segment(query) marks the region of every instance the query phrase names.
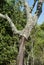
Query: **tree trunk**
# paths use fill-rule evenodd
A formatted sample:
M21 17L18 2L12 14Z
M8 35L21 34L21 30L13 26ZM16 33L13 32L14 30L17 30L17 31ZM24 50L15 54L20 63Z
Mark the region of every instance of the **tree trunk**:
M24 60L24 56L25 46L25 37L22 37L20 41L19 52L17 59L17 65L23 65L24 63L23 64Z

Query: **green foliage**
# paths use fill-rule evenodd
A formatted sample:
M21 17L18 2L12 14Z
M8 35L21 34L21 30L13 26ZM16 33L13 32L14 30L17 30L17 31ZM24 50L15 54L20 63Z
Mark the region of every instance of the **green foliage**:
M25 48L26 46L25 55L25 63L27 63L27 60L30 64L31 65L32 63L32 59L34 58L34 65L44 65L44 24L43 23L40 25L37 24L33 29L30 36L32 37L30 38L29 36L29 38L26 42ZM43 25L43 26L42 27L42 25ZM32 51L33 51L33 52L32 53ZM34 56L33 55L34 53ZM30 62L30 60L31 60L31 61Z
M16 63L16 58L18 53L18 47L19 47L19 44L18 43L19 43L19 38L18 35L13 35L10 25L9 25L8 21L4 19L0 18L0 65L2 64L5 64L7 63L10 62L11 64L14 62ZM19 0L2 0L0 1L0 13L6 14L7 13L9 17L13 20L13 22L16 25L17 29L22 30L25 26L26 25L26 14L25 14L25 10L23 9L22 11L21 8L22 8L22 3L19 2ZM38 61L39 62L40 59L41 63L43 63L44 59L43 58L44 57L44 54L43 54L43 48L44 48L44 23L43 24L39 26L39 25L36 26L33 29L31 33L32 39L34 44L33 49L34 48L34 56L35 56L35 61L36 63L35 64L38 63L36 61ZM25 60L27 60L28 54L30 53L30 55L33 55L31 54L31 49L32 47L31 44L32 44L31 38L29 37L29 39L26 41L25 47L26 47L26 50L25 50ZM3 1L3 2L2 1ZM3 5L2 5L3 4ZM14 60L15 60L15 61ZM26 62L27 62L27 61ZM11 63L12 62L12 63ZM37 64L38 65L38 64Z
M4 62L4 64L8 62L12 62L10 61L14 59L16 62L16 58L18 53L18 44L19 40L18 35L13 35L11 28L7 20L5 20L2 18L0 18L0 64L3 64ZM12 0L3 0L3 3L1 0L0 5L0 13L6 14L6 12L11 19L12 17L12 19L14 23L18 29L23 29L23 27L24 27L26 23L25 20L25 16L23 11L21 11L20 6L21 6L19 2L20 1Z

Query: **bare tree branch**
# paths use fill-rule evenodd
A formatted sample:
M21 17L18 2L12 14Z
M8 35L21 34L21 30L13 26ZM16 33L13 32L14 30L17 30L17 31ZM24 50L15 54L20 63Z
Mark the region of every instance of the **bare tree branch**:
M8 16L6 13L6 19L8 20L11 27L14 34L20 34L21 31L18 31L16 27L12 21Z
M43 0L39 0L37 4L37 8L36 13L38 17L41 15L42 11L42 5L44 1Z
M35 5L38 0L34 0L34 1L31 11L32 13L34 6L35 8Z
M18 31L16 27L10 18L7 14L5 15L4 15L0 13L0 17L5 18L3 19L7 19L8 23L9 21L10 27L11 27L14 34L18 34L23 36L27 39L29 36L29 32L32 27L29 26L32 26L32 21L31 17L32 19L31 13L29 16L27 20L27 23L24 29L20 31L19 30ZM31 20L31 25L30 23ZM34 17L33 19L35 19Z
M24 6L26 10L26 14L28 10L28 13L32 12L31 11L31 9L26 0L24 0Z
M13 34L20 34L21 32L22 31L18 31L16 27L10 18L7 14L5 15L4 15L0 13L0 17L4 18L5 20L6 18L9 23L11 28L12 28Z
M0 14L0 17L2 17L8 20L9 23L11 27L14 34L18 34L24 36L27 40L30 35L32 29L35 25L38 19L37 12L33 17L31 12L30 14L30 10L31 10L27 2L25 1L27 0L24 0L24 6L26 11L27 19L27 23L24 29L20 31L18 30L17 29L13 22L12 21L8 16L6 13L6 15Z
M36 15L31 19L29 21L29 23L28 21L24 29L23 30L22 34L27 40L29 36L30 36L32 28L34 27L37 21L37 16Z
M4 15L0 13L0 17L4 18L5 19L6 19L5 15Z
M25 27L22 31L22 34L27 40L30 35L32 29L35 24L36 24L37 20L37 15L32 16L32 13L30 13L30 9L27 2L25 1L24 0L25 4L24 2L26 12L27 18L27 23Z

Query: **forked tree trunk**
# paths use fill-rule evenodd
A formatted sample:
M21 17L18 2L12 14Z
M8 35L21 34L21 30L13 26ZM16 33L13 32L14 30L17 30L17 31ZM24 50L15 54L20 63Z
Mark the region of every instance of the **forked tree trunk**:
M27 2L25 1L27 0L21 0L24 2L24 6L26 11L27 23L25 27L22 31L17 30L16 26L14 24L10 18L10 16L9 18L7 14L5 15L4 15L0 13L0 17L1 17L8 20L8 21L13 32L13 34L17 34L22 35L22 37L20 41L19 52L17 59L17 65L23 65L24 54L25 48L25 37L27 40L30 35L30 31L31 32L33 27L34 27L38 19L38 18L42 11L42 2L44 2L43 0L39 0L39 2L37 8L38 9L34 16L33 17L31 11L30 13L31 10ZM40 11L40 12L39 13L39 11Z
M17 65L23 65L24 63L23 64L24 57L25 45L25 37L22 37L20 41L19 52L17 59Z

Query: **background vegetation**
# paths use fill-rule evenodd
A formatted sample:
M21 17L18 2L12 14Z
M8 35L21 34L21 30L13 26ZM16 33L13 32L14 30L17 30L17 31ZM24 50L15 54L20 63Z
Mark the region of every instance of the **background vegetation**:
M8 65L6 64L10 65L8 64L15 65L16 65L16 60L18 53L19 45L18 42L19 44L19 39L20 39L19 35L14 35L11 30L11 28L7 20L5 20L2 18L0 18L0 65ZM25 47L26 45L25 49L26 47L24 59L25 60L24 64L27 65L27 61L28 63L28 65L30 64L31 65L32 64L32 60L34 57L34 64L37 65L44 65L44 23L43 23L40 25L36 24L36 25L33 29L31 33L31 39L29 36L29 38L26 42ZM0 0L0 13L4 13L3 14L7 13L9 16L10 17L11 17L14 23L19 30L22 30L26 24L26 18L25 9L23 9L22 4L20 1L14 0ZM35 55L33 57L32 53L33 54ZM32 44L33 42L33 46L32 48ZM33 49L33 53L32 52Z

